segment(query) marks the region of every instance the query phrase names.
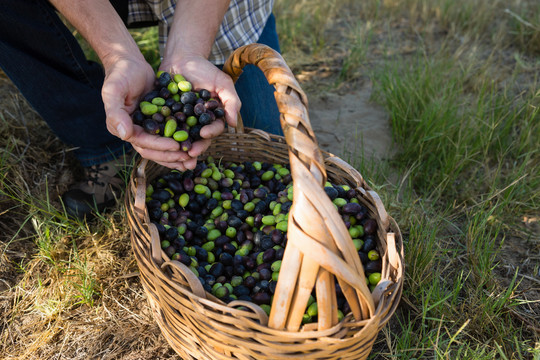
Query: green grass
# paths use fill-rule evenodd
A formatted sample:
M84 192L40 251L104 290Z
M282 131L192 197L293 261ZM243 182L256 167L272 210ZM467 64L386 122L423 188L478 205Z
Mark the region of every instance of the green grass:
M359 79L367 76L373 84L372 99L387 110L397 151L394 158L377 162L365 157L361 139L343 146L355 150L344 159L358 169L381 198L403 233L405 261L404 293L394 317L378 336L370 359L540 359L538 279L540 198L540 92L538 73L540 65L540 6L537 1L439 0L375 1L361 2L349 0L288 2L277 0L275 10L283 55L298 72L316 62L333 69L326 90L335 91L354 87ZM0 129L5 135L0 145L0 214L6 219L0 251L0 271L13 276L4 307L0 350L25 358L47 358L59 352L72 359L79 347L98 357L103 348L120 358L130 352L158 347L149 357L166 358L174 356L149 315L140 284L126 281L137 268L129 247L129 232L122 207L100 217L97 223L74 222L66 217L55 197L62 187L59 174L70 164L59 161L63 146L47 138L34 113L23 109L16 97L0 110ZM159 62L155 29L132 32L148 60L156 67ZM108 335L93 344L78 340L97 334L90 325L108 329ZM85 330L68 320L69 315L91 329ZM61 329L72 327L78 331L72 334ZM31 329L22 320L37 322ZM34 164L52 164L48 169ZM310 86L309 77L301 85Z

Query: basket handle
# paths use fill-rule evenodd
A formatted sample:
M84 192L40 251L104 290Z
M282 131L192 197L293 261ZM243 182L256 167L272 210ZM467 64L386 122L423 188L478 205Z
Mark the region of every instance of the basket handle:
M289 213L288 243L285 251L279 278L275 292L268 326L278 329L286 328L293 331L298 329L311 292L315 288L317 293L319 312L319 330L330 328L337 323L337 307L332 274L337 276L338 280L347 290L346 297L357 320L366 319L375 313L374 301L364 279L363 268L348 231L340 216L323 189L327 176L323 158L309 120L307 108L308 99L281 55L266 45L258 44L250 44L235 50L224 65L223 71L230 75L234 82L239 78L245 65L252 64L260 68L268 81L275 89L274 93L280 114L280 121L288 148L293 184L293 204ZM314 249L318 249L317 254L312 253Z
M135 182L131 185L136 188L134 189L135 199L134 203L135 211L140 220L143 221L145 216L146 206L146 187L147 185L145 169L148 163L148 159L142 158L139 164L135 170Z

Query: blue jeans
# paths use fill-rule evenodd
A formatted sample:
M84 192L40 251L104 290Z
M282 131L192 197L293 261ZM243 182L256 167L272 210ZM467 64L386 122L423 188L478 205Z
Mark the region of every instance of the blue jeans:
M274 87L269 85L262 71L254 65L248 65L244 67L243 72L235 84L236 90L242 102L242 107L240 113L245 126L260 129L273 134L283 135L279 119L280 115L277 106L274 95ZM257 43L265 44L280 53L280 49L275 24L275 19L273 13L269 18L263 31Z
M106 128L104 107L101 96L101 90L104 78L104 72L100 64L87 60L79 44L58 16L54 8L45 0L3 0L0 15L0 66L31 105L47 123L54 133L65 143L78 148L75 153L82 166L91 166L109 161L127 151L131 146L110 133ZM273 87L269 86L261 72L258 76L256 69L247 69L237 83L237 90L243 104L241 114L247 126L256 125L265 130L280 133L279 116L273 95ZM279 50L273 17L268 23L259 41ZM271 110L262 109L261 104L268 104L268 100L259 99L252 95L268 91L272 99ZM277 127L267 125L277 123ZM264 80L265 84L258 84Z

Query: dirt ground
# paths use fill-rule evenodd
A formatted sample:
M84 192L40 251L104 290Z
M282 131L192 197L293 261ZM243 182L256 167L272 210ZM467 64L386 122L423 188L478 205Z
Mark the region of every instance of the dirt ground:
M388 114L378 105L370 101L371 91L370 83L366 83L359 88L342 95L330 92L319 94L308 94L310 119L321 149L343 158L345 160L358 155L376 159L381 159L390 156L393 144Z

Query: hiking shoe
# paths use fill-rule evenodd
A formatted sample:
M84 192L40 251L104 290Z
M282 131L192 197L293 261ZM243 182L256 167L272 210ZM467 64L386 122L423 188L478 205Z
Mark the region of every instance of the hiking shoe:
M120 176L124 171L124 179L127 172L131 170L131 163L132 155L124 155L114 160L101 164L85 168L85 179L71 187L71 188L61 196L65 207L68 214L77 218L81 219L95 212L100 212L109 207L114 206L117 200L125 187L125 183Z

